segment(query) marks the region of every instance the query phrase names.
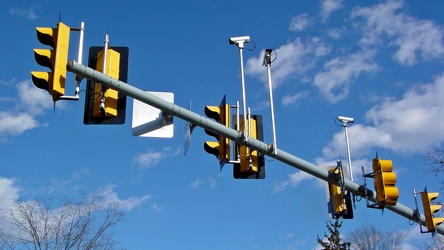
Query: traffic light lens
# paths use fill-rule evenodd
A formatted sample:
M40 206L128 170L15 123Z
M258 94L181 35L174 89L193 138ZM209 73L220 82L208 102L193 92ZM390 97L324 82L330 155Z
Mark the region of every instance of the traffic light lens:
M382 172L382 180L385 185L389 184L390 185L395 185L396 183L396 174L392 172Z

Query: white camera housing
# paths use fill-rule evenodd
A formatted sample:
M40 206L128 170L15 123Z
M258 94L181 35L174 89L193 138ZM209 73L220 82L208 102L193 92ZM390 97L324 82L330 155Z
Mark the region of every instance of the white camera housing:
M344 122L352 123L354 122L354 118L342 116L339 116L338 119L339 121Z
M246 43L250 41L250 37L248 36L242 36L240 37L233 37L229 38L229 44L241 44Z

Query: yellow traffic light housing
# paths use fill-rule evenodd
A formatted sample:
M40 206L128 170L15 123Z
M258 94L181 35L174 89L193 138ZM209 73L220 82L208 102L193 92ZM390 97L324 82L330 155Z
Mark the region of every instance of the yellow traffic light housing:
M240 172L247 172L256 173L260 171L259 165L258 162L258 154L257 150L253 150L249 147L245 145L241 145L239 148L240 162ZM251 137L255 139L257 139L257 133L256 129L257 125L255 119L250 119L249 125L250 125L249 131ZM243 120L241 120L240 123L240 131L244 131L244 124L245 124Z
M117 117L117 111L118 91L109 88L105 89L99 83L95 83L95 91L98 97L94 99L94 105L93 116L96 117L104 116L107 117ZM112 49L108 49L106 55L106 62L105 71L103 70L104 62L104 50L100 51L97 55L97 61L96 70L116 79L119 79L120 67L120 53Z
M328 183L328 191L327 189L329 199L328 203L329 213L332 219L336 219L340 218L347 219L353 219L353 212L351 200L351 193L345 190L337 185L332 183ZM339 167L337 167L328 171L334 174L339 178L343 178L339 173ZM338 161L338 165L340 163L342 168L342 162Z
M396 181L396 175L393 171L393 164L391 160L382 160L377 157L373 159L372 167L374 172L374 188L375 186L377 204L381 207L383 207L386 205L396 205L397 201L399 197L399 192L397 187L395 187Z
M86 86L84 117L83 123L87 125L96 124L125 124L126 108L126 96L113 89L104 87L99 83L88 80ZM93 46L89 48L88 66L109 76L127 83L129 47L113 46L107 49L105 71L103 70L104 64L104 46Z
M433 192L429 193L426 187L422 193L421 191L421 197L424 211L424 215L426 220L426 226L428 230L428 232L434 232L437 225L441 224L444 220L444 218L436 218L432 215L437 212L441 209L442 205L440 204L431 204L431 201L435 200L438 197L439 193L437 192Z
M256 150L244 145L236 145L236 152L237 154L235 158L239 159L239 163L234 163L233 170L233 177L236 179L265 179L265 162L264 155ZM258 140L263 141L263 125L262 116L258 115L251 115L249 123L250 127L249 132L250 137ZM244 132L244 123L242 118L239 122L239 130ZM237 127L235 123L234 127Z
M224 164L230 161L230 142L229 138L224 137L207 130L205 130L206 133L216 138L217 141L206 141L204 144L204 148L207 153L215 155L219 159L220 167L222 168ZM220 106L205 106L205 114L206 116L215 120L219 123L227 127L230 127L230 108L226 101L226 94L222 100Z
M33 82L36 87L47 90L52 97L53 101L57 101L65 94L66 71L66 67L68 59L68 52L70 32L70 28L61 22L58 22L57 28L37 27L37 37L40 42L53 48L53 50L47 49L34 49L35 60L40 65L49 68L52 72L31 71L31 73Z

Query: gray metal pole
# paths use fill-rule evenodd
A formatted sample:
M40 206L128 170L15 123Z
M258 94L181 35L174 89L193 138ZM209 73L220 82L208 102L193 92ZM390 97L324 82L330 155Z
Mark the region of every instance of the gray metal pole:
M249 136L248 140L244 140L242 132L232 129L186 109L145 92L126 83L118 80L78 63L71 59L67 66L67 70L76 74L81 78L85 78L100 83L104 86L114 89L128 96L138 100L191 123L227 138L239 144L248 146L262 153L275 158L275 159L307 173L330 183L339 184L335 175L311 163L279 149L275 156L272 146ZM398 202L395 206L388 206L384 208L394 212L410 220L415 221L416 219L414 210ZM345 180L344 185L347 190L362 197L365 197L365 187L349 180ZM367 189L368 200L376 203L376 194L371 190ZM437 233L444 235L444 225L438 225L436 229ZM420 214L418 222L425 226L425 217Z

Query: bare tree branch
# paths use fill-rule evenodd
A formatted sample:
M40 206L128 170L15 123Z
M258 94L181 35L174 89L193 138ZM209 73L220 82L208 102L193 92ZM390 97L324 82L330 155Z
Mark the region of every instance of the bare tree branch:
M444 150L437 148L436 147L433 151L429 152L425 158L425 162L429 167L430 168L425 171L428 173L437 175L443 173L444 171Z
M405 237L404 233L397 231L386 233L381 232L377 230L374 226L364 226L357 229L349 234L348 239L352 244L352 249L367 250L402 250L402 243Z
M427 167L425 170L426 173L429 174L433 175L437 177L439 176L441 177L439 181L441 184L443 189L444 187L444 181L442 177L442 175L444 172L444 150L442 149L436 148L432 150L434 151L430 151L425 158L425 163Z
M124 214L121 212L117 203L104 203L100 198L98 192L88 195L83 194L81 202L75 203L65 197L61 206L57 208L53 208L53 199L45 200L34 197L33 201L28 201L16 200L9 209L0 210L0 217L6 224L5 229L0 231L0 249L108 249L112 249L116 247L117 243L112 237L114 227L123 220Z

